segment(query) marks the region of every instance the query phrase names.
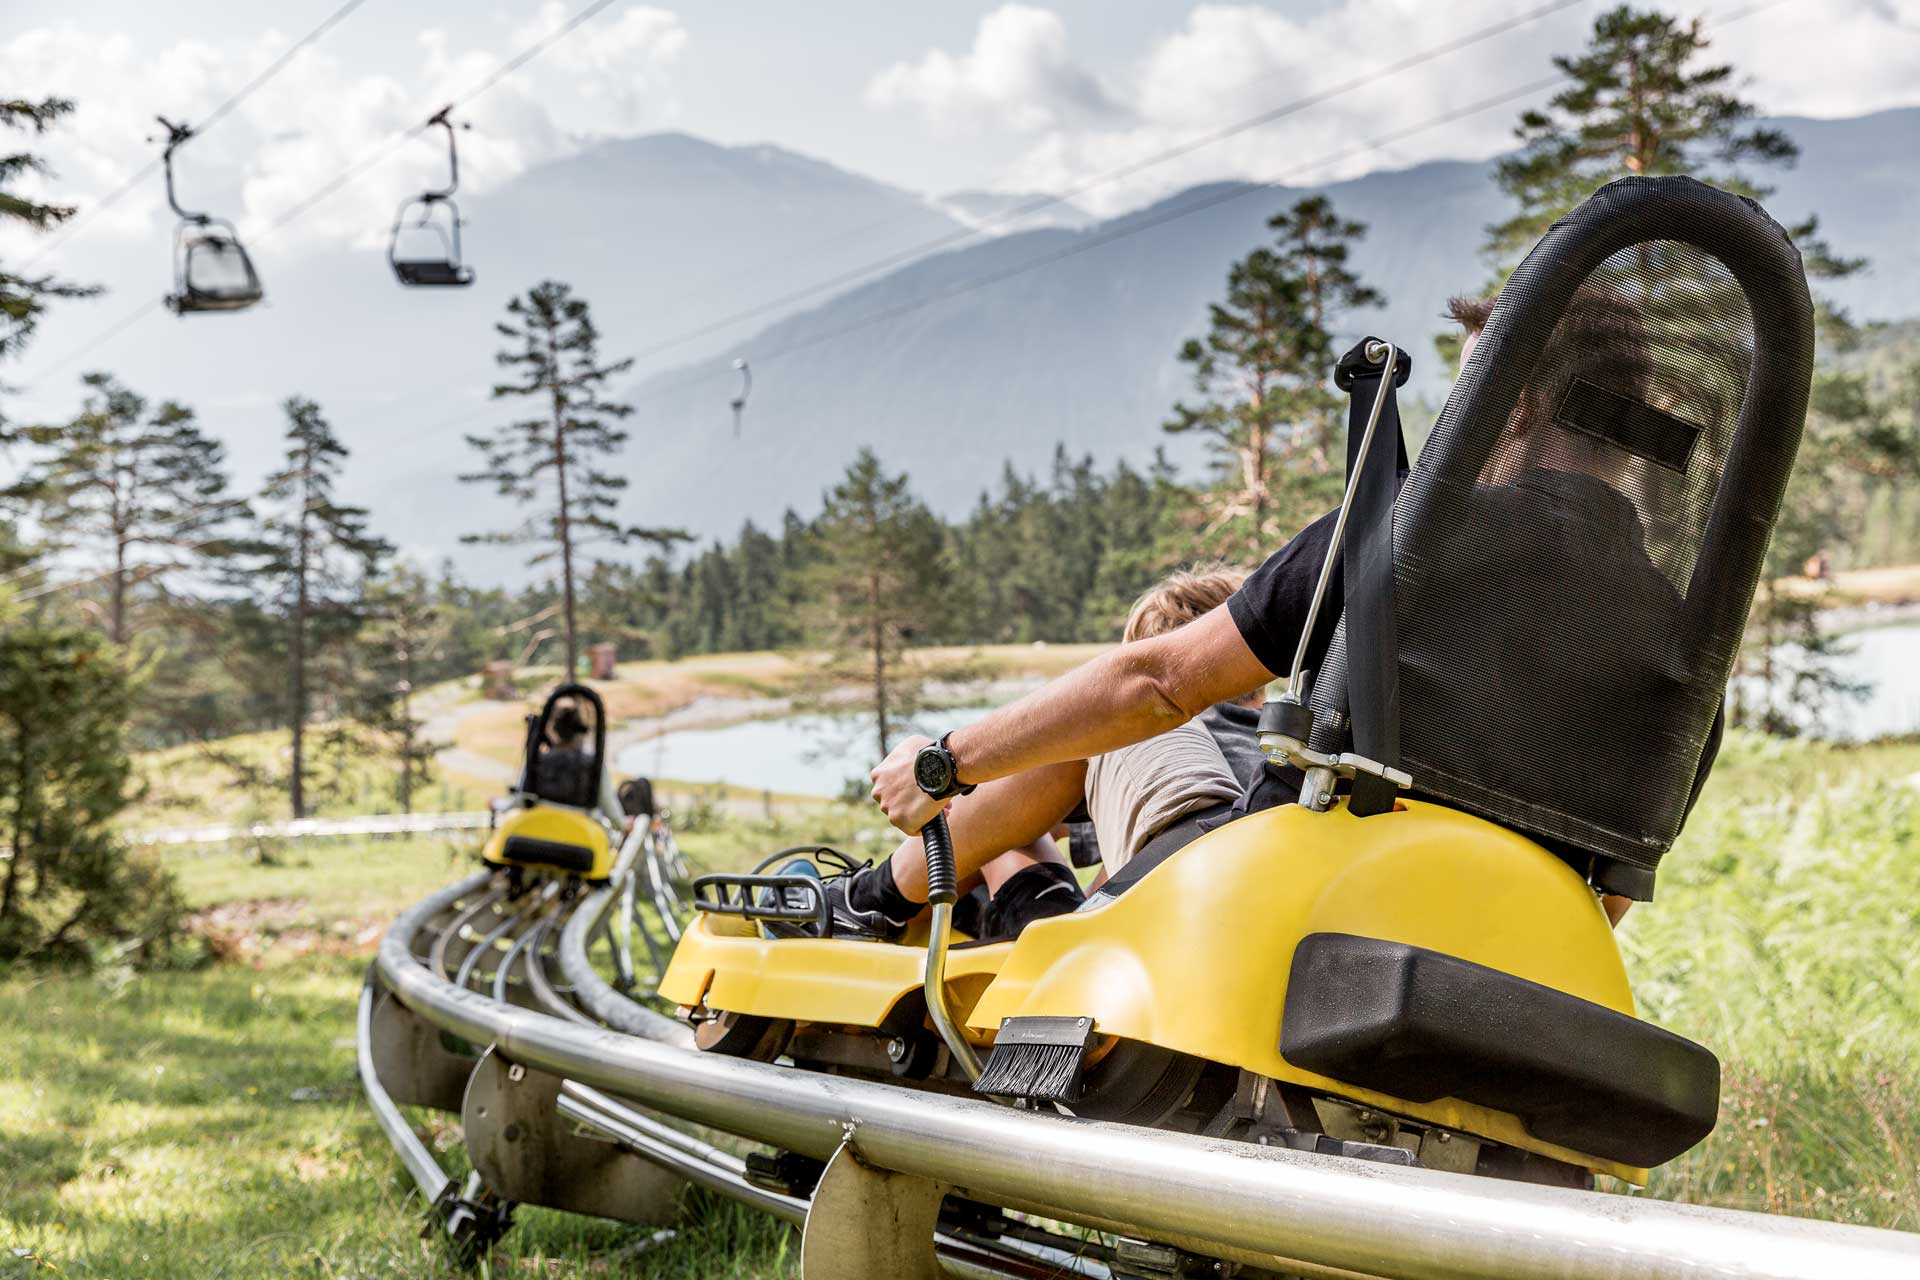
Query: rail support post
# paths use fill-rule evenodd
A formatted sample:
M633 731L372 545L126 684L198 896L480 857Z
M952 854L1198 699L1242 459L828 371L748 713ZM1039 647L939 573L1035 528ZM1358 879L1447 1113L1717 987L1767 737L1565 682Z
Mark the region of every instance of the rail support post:
M383 991L377 996L370 1022L369 1047L377 1078L393 1101L402 1105L415 1105L458 1114L474 1059L454 1052L445 1045L444 1033L414 1013L391 994Z
M850 1137L834 1153L814 1192L803 1229L801 1263L802 1280L867 1280L882 1276L897 1280L936 1280L944 1275L935 1254L935 1237L940 1207L948 1189L929 1180L877 1170L858 1161Z
M472 1071L461 1112L466 1145L473 1164L488 1186L509 1200L658 1227L676 1219L683 1180L600 1137L587 1135L560 1117L556 1109L562 1078L508 1061L491 1047Z

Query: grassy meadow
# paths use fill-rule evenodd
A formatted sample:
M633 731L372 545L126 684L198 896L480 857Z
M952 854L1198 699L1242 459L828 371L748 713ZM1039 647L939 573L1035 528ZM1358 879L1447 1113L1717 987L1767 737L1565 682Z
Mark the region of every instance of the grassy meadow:
M208 945L200 967L167 973L0 974L0 1280L46 1275L236 1280L294 1275L363 1279L455 1275L439 1247L419 1237L422 1206L361 1102L353 1061L354 1003L375 938L393 913L471 866L467 842L421 840L290 845L268 866L237 850L166 852ZM1837 749L1733 736L1685 838L1666 863L1657 903L1634 908L1620 935L1647 1016L1716 1050L1726 1067L1721 1126L1702 1147L1654 1174L1654 1195L1920 1231L1920 845L1920 743ZM785 1229L724 1204L699 1201L673 1239L655 1244L645 1229L527 1209L485 1268L489 1275L767 1278L794 1274L797 1248ZM824 834L845 841L872 820L841 808L769 822L685 804L699 816L683 843L705 865L733 865L779 841ZM416 1112L416 1120L453 1169L461 1156L449 1118Z

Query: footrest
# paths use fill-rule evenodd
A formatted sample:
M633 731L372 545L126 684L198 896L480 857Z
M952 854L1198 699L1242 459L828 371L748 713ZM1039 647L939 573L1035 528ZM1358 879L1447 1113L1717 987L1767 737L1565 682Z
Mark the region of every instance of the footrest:
M816 877L801 875L716 873L699 877L692 884L693 906L698 911L753 920L817 925L822 938L829 934L829 910L822 882Z

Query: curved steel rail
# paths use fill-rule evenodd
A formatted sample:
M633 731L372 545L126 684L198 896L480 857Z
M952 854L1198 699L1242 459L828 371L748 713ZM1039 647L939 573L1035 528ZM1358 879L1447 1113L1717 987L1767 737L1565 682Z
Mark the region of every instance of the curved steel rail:
M864 1166L955 1189L970 1199L1166 1242L1209 1255L1318 1275L1433 1277L1529 1277L1602 1280L1691 1276L1806 1278L1920 1275L1920 1236L1381 1165L1017 1110L988 1103L692 1052L600 982L583 968L585 943L615 891L596 890L571 910L556 955L584 1008L610 1011L638 1034L590 1026L498 1001L435 976L421 958L422 932L488 886L482 874L451 886L400 915L381 942L377 963L380 984L428 1024L516 1063L692 1123L827 1161L844 1147ZM532 973L543 961L524 933L516 944ZM576 1093L568 1110L594 1110L590 1097Z

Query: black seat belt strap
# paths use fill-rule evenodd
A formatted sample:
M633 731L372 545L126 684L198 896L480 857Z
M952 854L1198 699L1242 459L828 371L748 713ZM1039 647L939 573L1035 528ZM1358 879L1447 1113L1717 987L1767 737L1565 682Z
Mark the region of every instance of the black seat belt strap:
M1394 604L1393 506L1409 462L1395 392L1410 376L1411 358L1403 351L1397 353L1392 382L1365 458L1360 457L1361 442L1385 370L1367 360L1365 351L1376 339L1368 337L1343 356L1336 367L1335 384L1349 393L1347 468L1349 481L1357 468L1361 478L1353 493L1344 545L1344 619L1346 631L1346 696L1354 752L1389 766L1398 766L1399 734L1397 625ZM1359 817L1391 810L1396 791L1392 783L1364 774L1355 777L1349 809Z

